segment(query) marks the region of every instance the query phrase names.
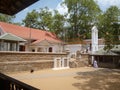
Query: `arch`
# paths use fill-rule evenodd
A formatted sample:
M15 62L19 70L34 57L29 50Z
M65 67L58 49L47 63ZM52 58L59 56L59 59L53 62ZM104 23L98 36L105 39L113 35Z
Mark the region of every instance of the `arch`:
M49 47L49 52L52 52L52 47Z

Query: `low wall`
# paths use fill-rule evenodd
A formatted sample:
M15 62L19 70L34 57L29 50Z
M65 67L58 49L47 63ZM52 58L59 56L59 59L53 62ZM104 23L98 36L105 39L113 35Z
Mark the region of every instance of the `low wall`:
M0 52L0 72L11 72L26 71L30 71L31 69L38 70L42 69L53 68L54 64L54 61L53 61L55 57L65 57L68 55L65 53L39 53L35 52L37 53L33 52Z

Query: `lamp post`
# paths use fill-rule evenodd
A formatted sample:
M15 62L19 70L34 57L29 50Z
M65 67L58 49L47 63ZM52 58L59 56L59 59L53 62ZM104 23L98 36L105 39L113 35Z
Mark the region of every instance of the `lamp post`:
M28 51L32 50L30 49L31 41L31 31L32 19L30 19L29 22L30 22L29 29L29 34L28 47Z
M31 28L30 26L29 33L29 52L31 49L30 50L31 41Z

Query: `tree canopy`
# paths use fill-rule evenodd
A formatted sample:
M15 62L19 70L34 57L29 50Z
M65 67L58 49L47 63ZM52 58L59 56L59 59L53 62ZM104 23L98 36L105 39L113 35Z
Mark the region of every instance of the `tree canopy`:
M91 28L91 23L95 23L99 20L97 20L97 16L99 15L101 11L99 7L94 0L65 0L65 2L64 2L68 8L68 12L70 16L68 20L70 24L71 28L71 32L73 32L68 35L72 35L69 37L78 38L76 37L85 38L90 38L91 35L90 34L91 30L90 32Z
M61 33L63 30L64 23L65 19L66 18L62 15L56 10L55 9L52 13L47 7L43 8L39 8L41 9L38 11L34 10L31 12L27 13L27 15L25 19L23 20L23 24L28 27L39 29L46 30L48 30L54 33L60 37L61 37Z
M100 26L99 30L101 34L101 37L103 37L105 41L105 45L106 45L104 48L104 49L109 51L110 49L114 47L114 45L116 45L120 44L118 36L120 35L120 27L119 29L120 25L118 25L119 19L118 18L120 15L120 9L119 11L118 7L114 6L112 6L106 10L107 11L103 13L100 17L101 17L99 21L99 28Z
M0 21L5 22L12 23L14 18L15 18L15 16L11 16L3 14L0 13Z

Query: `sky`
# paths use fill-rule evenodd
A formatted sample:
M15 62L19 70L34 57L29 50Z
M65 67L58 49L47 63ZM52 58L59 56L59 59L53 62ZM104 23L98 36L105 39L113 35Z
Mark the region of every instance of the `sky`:
M66 8L68 7L65 7L61 6L61 3L65 0L39 0L39 1L26 8L15 15L16 17L14 21L15 22L22 22L22 20L26 17L27 13L32 11L33 9L38 10L41 8L47 7L51 10L56 9L57 10L62 14L66 13L68 9ZM97 2L101 9L102 10L104 11L111 6L114 5L118 6L120 10L120 0L96 0L94 1L98 1Z

